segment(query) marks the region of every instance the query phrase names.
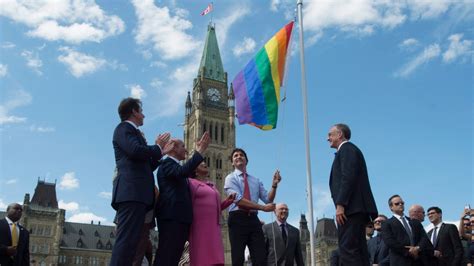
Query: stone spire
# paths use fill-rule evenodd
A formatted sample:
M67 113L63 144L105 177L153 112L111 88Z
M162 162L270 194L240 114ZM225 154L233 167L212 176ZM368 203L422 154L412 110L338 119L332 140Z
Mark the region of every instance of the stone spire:
M198 72L198 76L201 76L201 78L206 78L222 82L226 82L226 75L224 71L217 40L215 30L215 26L209 24L204 48Z

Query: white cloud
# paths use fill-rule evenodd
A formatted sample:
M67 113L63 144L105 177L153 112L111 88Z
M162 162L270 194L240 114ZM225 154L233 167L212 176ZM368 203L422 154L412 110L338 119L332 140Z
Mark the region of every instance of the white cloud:
M3 64L0 64L0 77L2 77L6 76L6 75L8 71L8 66Z
M398 45L402 49L411 50L415 47L419 45L419 41L413 38L408 38L410 39L406 39Z
M26 121L28 119L25 117L21 117L9 114L14 110L19 107L29 105L32 101L32 96L27 92L23 90L17 90L10 93L11 94L4 98L7 100L0 105L0 125L12 123L21 123Z
M18 180L16 179L10 179L6 181L5 184L9 185L17 183Z
M15 44L11 42L3 42L0 47L4 49L10 49L15 47Z
M280 4L280 0L271 0L270 3L271 1L270 6L270 10L274 12L277 12L278 10L278 8Z
M443 62L448 63L452 62L457 59L455 58L462 57L472 55L473 51L472 50L472 45L473 41L471 40L461 40L463 36L463 34L452 34L448 39L450 42L448 50L443 53Z
M102 223L106 222L108 220L106 218L99 216L98 216L93 213L87 212L89 213L79 213L75 214L68 219L67 220L68 222L85 223L90 223L91 221L98 222L100 221Z
M64 200L60 200L58 203L60 209L65 209L63 210L70 211L74 212L78 210L79 210L79 205L78 203L73 201L68 203L63 201Z
M102 198L109 199L113 198L112 197L112 193L111 192L107 192L103 191L99 193L98 196Z
M200 42L190 35L185 32L193 27L191 22L185 18L186 14L180 8L173 16L168 7L159 7L154 4L153 0L132 0L138 20L138 25L135 31L135 40L138 44L143 45L151 44L154 50L160 54L165 60L169 60L182 58L188 56L200 46Z
M233 49L233 54L237 57L238 57L244 54L250 53L254 51L256 46L256 42L251 38L247 37L245 37L243 41L235 45Z
M380 1L366 0L333 0L331 1L308 1L304 7L305 29L311 31L323 30L329 28L334 28L338 30L352 34L365 36L374 33L377 28L386 29L392 29L409 21L414 22L420 20L432 19L437 18L451 11L458 13L462 13L465 9L472 9L472 1L453 1L449 0L429 1L410 0L404 1L388 1L384 0Z
M41 59L40 59L38 54L31 51L24 50L21 54L26 60L27 62L27 66L33 70L33 71L39 75L42 75L41 68L43 64Z
M155 61L150 64L151 67L166 68L167 66L167 64L163 62L159 61Z
M424 49L422 52L406 64L400 69L395 73L395 76L400 77L405 77L409 75L415 71L418 67L427 62L439 56L441 51L439 45L437 44L432 44Z
M6 209L8 206L7 204L2 201L4 200L0 198L0 210L2 211L6 211Z
M74 189L79 187L79 180L75 177L75 173L73 172L66 172L61 178L61 180L59 184L59 188L62 190L69 190Z
M228 32L233 25L240 20L244 19L246 15L250 14L250 9L245 5L236 5L231 8L227 11L228 13L224 15L222 19L216 19L216 35L221 51L222 51L226 43Z
M146 91L142 89L140 85L136 84L131 84L133 85L126 85L127 88L130 89L130 97L138 99L142 99L147 96L147 95Z
M316 194L313 190L313 195L318 195L318 197L316 197L315 204L313 208L315 213L315 217L319 217L319 218L323 217L324 213L328 211L330 207L334 207L330 192L328 190L324 190L320 188L316 188Z
M31 125L29 129L31 130L29 131L41 133L46 133L55 132L55 128L53 127L47 127L39 126L32 124L34 125Z
M151 86L154 88L158 89L163 86L163 82L159 79L158 78L154 78L150 83L150 87Z
M117 35L123 32L125 27L124 23L119 17L112 15L106 15L102 9L96 4L94 0L70 0L68 1L3 1L0 11L0 15L7 17L16 22L24 24L31 29L27 34L31 36L53 41L63 40L72 43L79 43L87 41L99 42L108 37Z
M64 53L58 57L59 61L67 66L71 74L77 78L81 77L84 75L93 73L100 69L106 65L107 61L101 58L97 58L90 55L85 54L78 52L72 48L66 47L62 47L58 50Z

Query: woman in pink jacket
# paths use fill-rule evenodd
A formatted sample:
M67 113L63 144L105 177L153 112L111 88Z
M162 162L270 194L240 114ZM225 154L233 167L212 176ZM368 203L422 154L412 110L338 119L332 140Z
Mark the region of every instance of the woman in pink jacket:
M193 210L193 219L191 227L189 239L190 257L190 262L191 266L217 265L224 265L224 251L221 234L220 219L221 210L227 208L233 201L236 195L231 195L221 202L220 195L213 183L208 180L209 172L206 164L203 161L196 170L196 178L188 178L191 195Z

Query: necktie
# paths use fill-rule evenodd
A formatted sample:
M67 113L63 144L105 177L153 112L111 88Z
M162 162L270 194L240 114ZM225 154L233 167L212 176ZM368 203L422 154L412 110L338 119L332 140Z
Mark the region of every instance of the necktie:
M17 230L16 223L12 223L12 225L11 230L12 230L11 234L12 242L12 246L16 247L17 245L18 247L18 234Z
M404 216L401 217L402 223L405 229L409 236L411 245L413 245L414 244L412 232Z
M432 239L432 243L434 247L436 247L437 235L437 229L439 228L435 227L433 232Z
M285 224L281 223L283 224L280 225L282 233L282 237L284 241L284 242L286 246L287 240L287 234L285 228Z
M248 181L248 177L246 173L243 173L244 181L244 191L243 198L244 198L250 201L251 200L249 186Z

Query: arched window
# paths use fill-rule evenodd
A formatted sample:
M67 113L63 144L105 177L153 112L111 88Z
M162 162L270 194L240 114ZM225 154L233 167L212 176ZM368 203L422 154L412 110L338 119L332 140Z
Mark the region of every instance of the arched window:
M213 122L210 122L209 125L209 133L211 141L212 141L213 131Z
M224 143L224 125L221 125L221 143Z
M94 234L96 238L97 237L101 237L100 236L97 230L96 230Z
M101 240L99 240L96 245L97 250L98 249L102 249L103 248L103 244L102 244Z
M78 248L82 248L83 246L83 242L81 238L77 241L77 246Z
M84 235L83 231L81 230L83 229L79 229L78 235L79 234L80 235Z

